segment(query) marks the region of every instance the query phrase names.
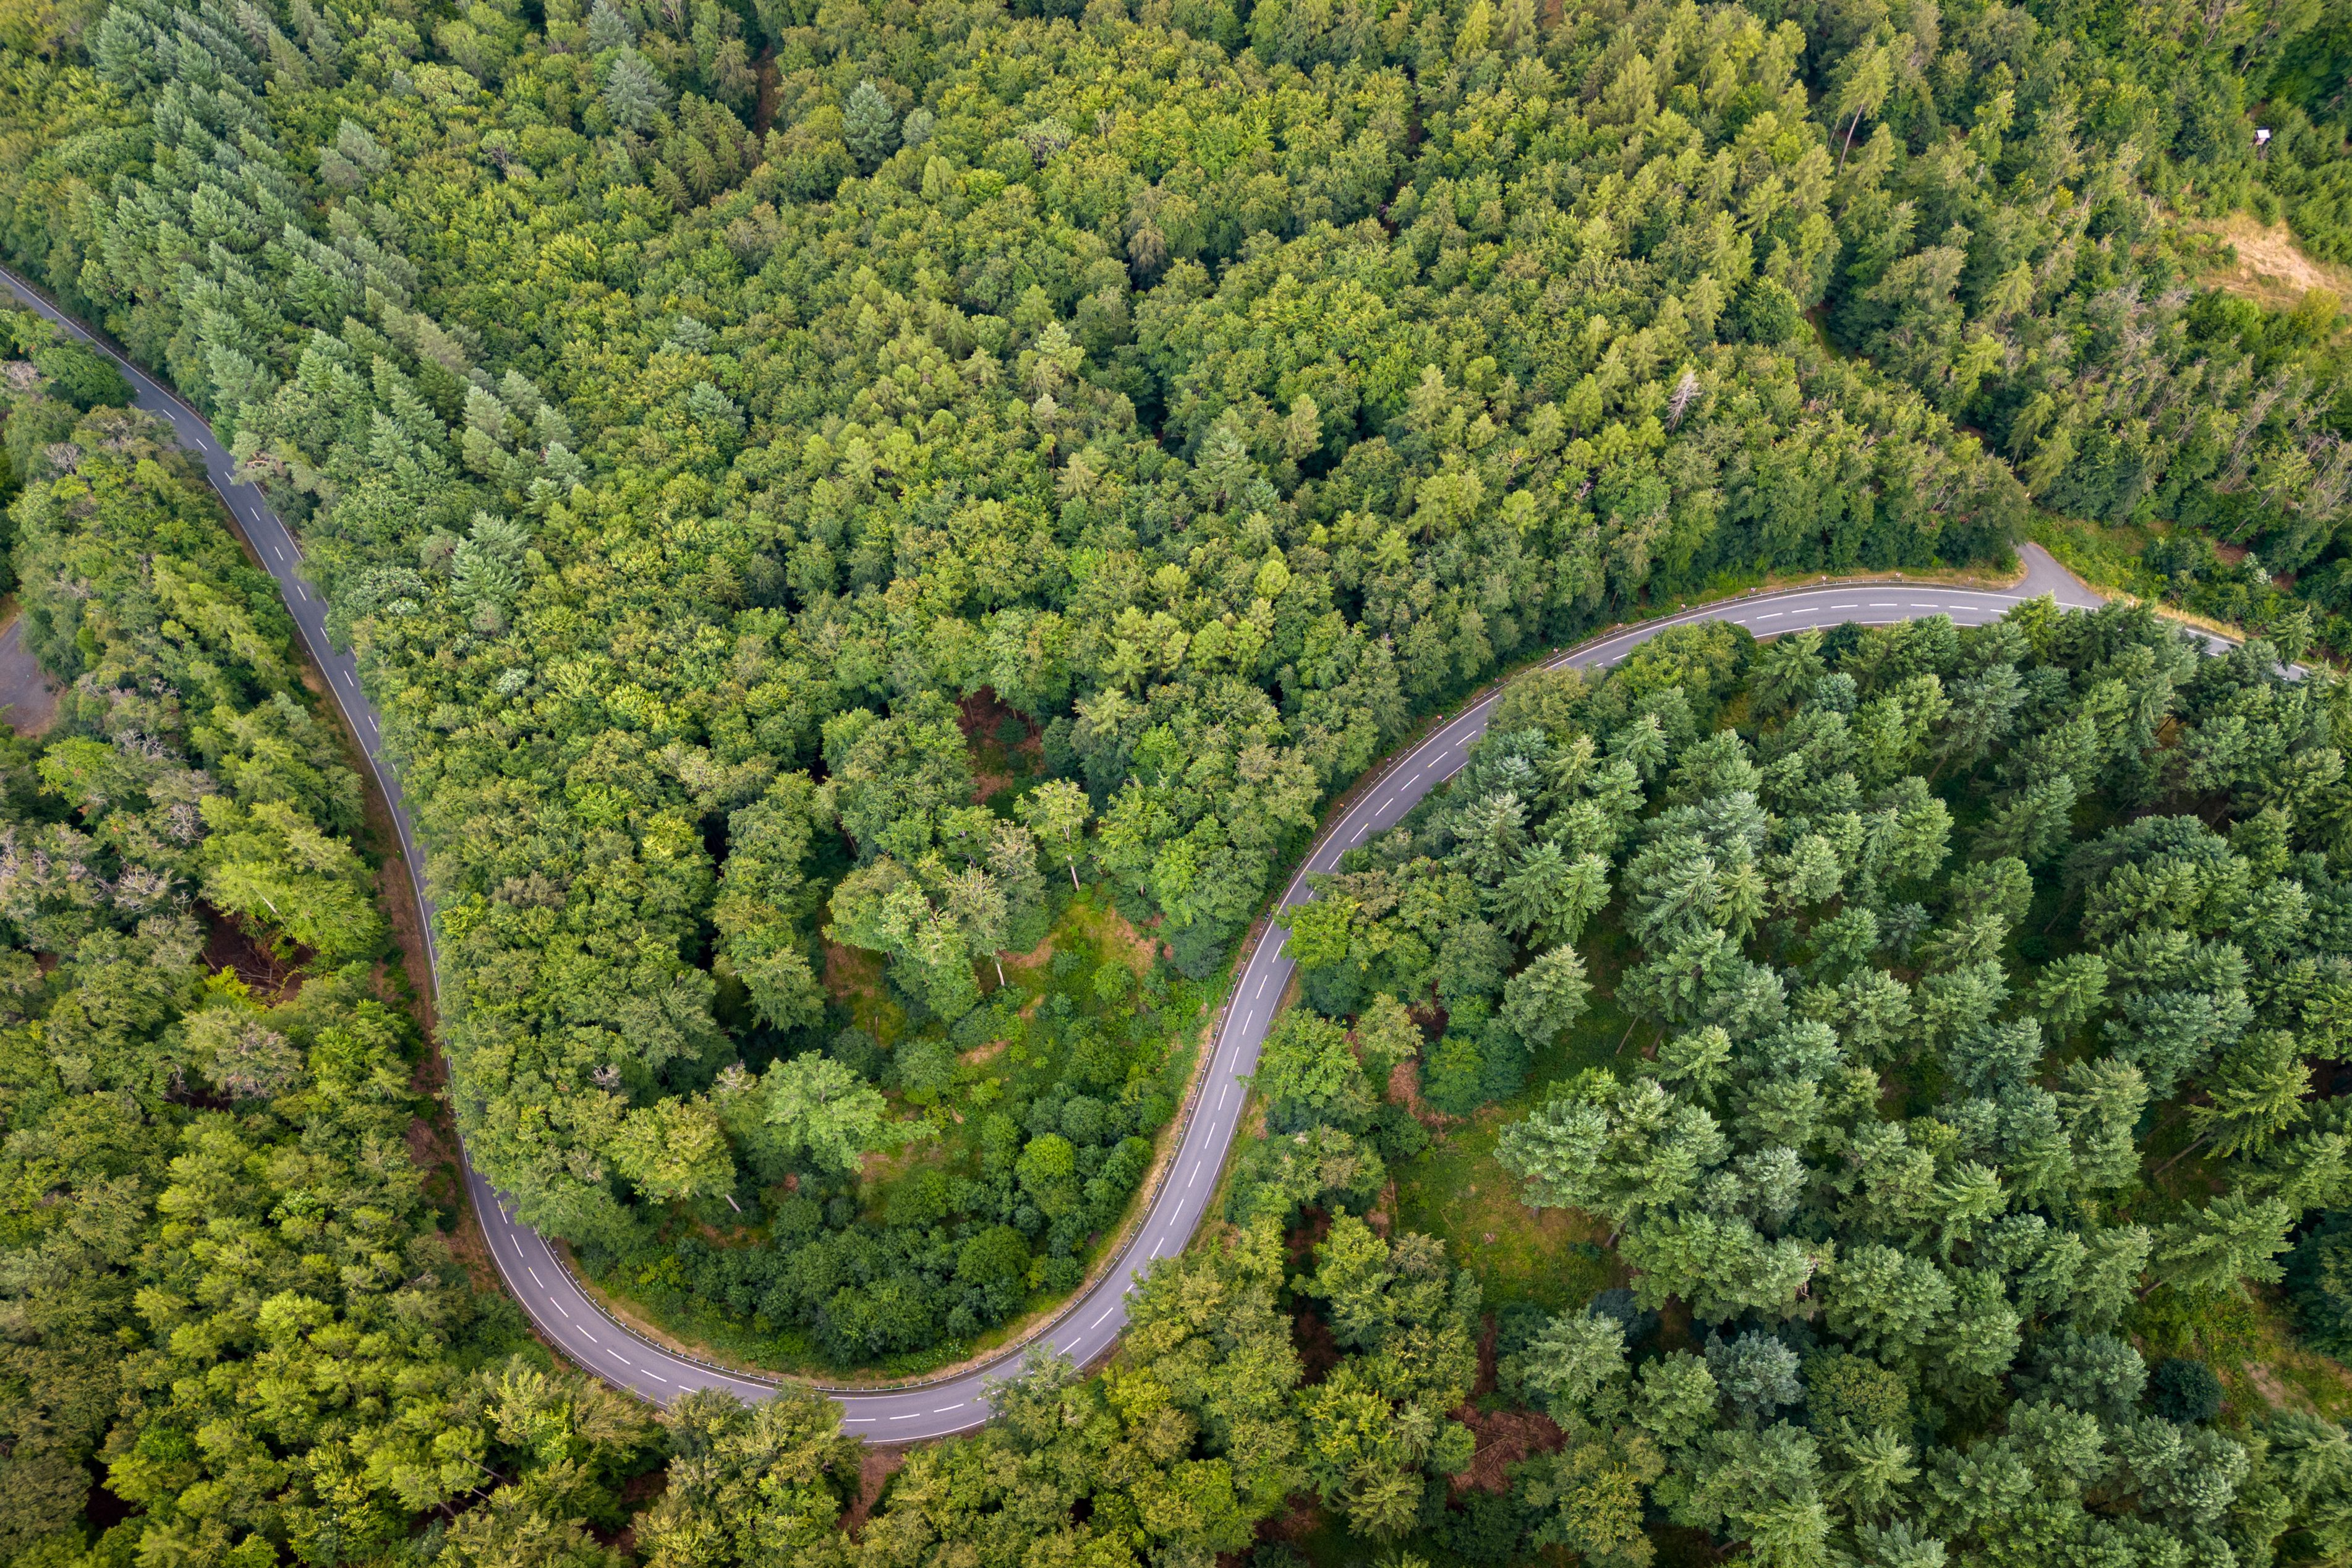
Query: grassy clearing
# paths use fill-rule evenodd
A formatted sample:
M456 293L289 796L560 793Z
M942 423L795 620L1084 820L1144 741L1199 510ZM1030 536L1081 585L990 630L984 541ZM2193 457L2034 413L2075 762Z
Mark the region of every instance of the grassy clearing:
M2117 525L2036 512L2031 530L2032 536L2078 577L2110 595L2124 595L2151 605L2168 619L2231 639L2244 640L2252 634L2242 623L2191 609L2169 596L2174 584L2146 563L2144 552L2172 531L2165 525ZM2308 659L2335 659L2326 647L2315 647L2303 656ZM2217 545L2223 560L2237 561L2245 552ZM2320 607L2306 601L2298 601L2317 614ZM2323 636L2329 619L2322 614Z
M1521 1183L1494 1159L1501 1131L1549 1099L1552 1087L1591 1068L1615 1066L1622 1071L1647 1043L1646 1036L1609 995L1622 967L1637 954L1614 920L1595 924L1579 945L1595 985L1591 1006L1574 1029L1537 1054L1523 1092L1441 1132L1422 1154L1394 1170L1397 1218L1402 1228L1435 1236L1446 1243L1449 1254L1478 1279L1489 1308L1525 1303L1553 1310L1582 1304L1599 1290L1624 1282L1625 1271L1605 1244L1606 1226L1580 1211L1531 1209L1520 1199Z
M1772 593L1837 583L1898 582L1969 588L2000 589L2013 586L2022 576L2024 566L2012 556L2007 564L1963 567L1936 566L1880 570L1858 568L1844 571L1785 574L1720 572L1709 579L1704 590L1660 605L1643 618L1675 614L1684 607L1753 592Z
M2204 281L2273 309L2292 310L2312 289L2325 289L2341 300L2352 299L2352 268L2319 261L2304 253L2285 222L2264 225L2242 209L2217 222L2196 222L2188 226L2218 241L2205 260Z
M2037 511L2029 529L2033 540L2046 547L2060 563L2093 586L2154 602L2159 600L2167 585L2165 578L2144 564L2143 552L2158 531L2140 526L2106 524Z
M2300 1344L2289 1310L2275 1290L2260 1289L2241 1298L2189 1302L2163 1290L2136 1307L2125 1324L2151 1366L2167 1357L2179 1356L2207 1362L2220 1377L2228 1396L2221 1420L2234 1426L2274 1410L2309 1410L2335 1422L2352 1418L2352 1370Z
M1477 1278L1489 1309L1525 1302L1553 1311L1581 1304L1598 1291L1621 1281L1622 1270L1602 1244L1606 1230L1596 1221L1576 1210L1532 1210L1519 1200L1519 1182L1495 1161L1493 1149L1503 1129L1524 1116L1524 1107L1512 1103L1486 1108L1468 1123L1450 1131L1397 1173L1397 1216L1402 1228L1438 1237L1446 1242L1449 1255Z
M887 1045L905 1032L905 1012L890 998L883 975L883 961L881 955L829 942L824 947L824 967L822 978L828 995L846 1011L849 1026L864 1029Z

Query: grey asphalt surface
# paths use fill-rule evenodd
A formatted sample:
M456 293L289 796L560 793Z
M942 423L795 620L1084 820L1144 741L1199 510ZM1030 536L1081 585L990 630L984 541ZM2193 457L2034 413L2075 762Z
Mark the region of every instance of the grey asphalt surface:
M1272 928L1240 975L1188 1125L1153 1205L1111 1270L1057 1314L1045 1331L979 1368L931 1383L868 1391L834 1390L846 1430L881 1443L907 1443L976 1427L989 1415L989 1384L1016 1372L1024 1356L1047 1348L1083 1366L1109 1351L1124 1328L1126 1295L1154 1261L1183 1249L1214 1190L1247 1097L1247 1080L1295 968ZM542 1236L515 1218L511 1204L467 1163L467 1179L495 1262L510 1289L543 1336L588 1370L652 1402L664 1403L689 1390L715 1386L751 1400L775 1394L781 1382L737 1374L677 1354L622 1326L593 1302ZM1886 582L1836 584L1715 602L1584 643L1551 662L1557 667L1606 668L1664 628L1696 620L1730 620L1763 637L1849 622L1884 624L1941 614L1966 626L1997 618L2024 601L2048 594L2065 608L2093 608L2103 602L2035 544L2019 546L2029 571L2018 586L2001 592ZM396 770L383 753L378 714L362 689L352 657L333 651L324 629L325 601L302 577L299 548L254 486L241 482L205 420L120 356L140 407L166 419L204 465L262 564L270 572L388 799L425 916L428 957L432 957L432 904ZM1464 765L1469 747L1484 733L1496 700L1493 694L1446 721L1393 765L1328 829L1281 899L1286 907L1307 900L1306 872L1332 870L1340 855L1396 821ZM19 300L82 338L95 340L9 273L0 278Z

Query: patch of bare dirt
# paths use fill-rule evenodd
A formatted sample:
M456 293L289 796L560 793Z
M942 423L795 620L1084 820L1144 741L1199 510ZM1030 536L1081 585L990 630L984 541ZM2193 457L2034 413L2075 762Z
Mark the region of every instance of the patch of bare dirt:
M935 1158L938 1153L935 1138L924 1136L887 1150L869 1151L861 1157L858 1167L860 1184L867 1191L885 1185L921 1163Z
M1546 1416L1528 1411L1485 1412L1476 1408L1475 1399L1494 1392L1496 1386L1496 1350L1498 1332L1496 1320L1490 1315L1484 1321L1478 1345L1478 1372L1471 1398L1452 1414L1474 1433L1477 1444L1471 1468L1450 1480L1455 1497L1477 1489L1499 1494L1509 1489L1509 1468L1532 1453L1556 1451L1565 1439L1559 1428Z
M1414 1118L1433 1131L1442 1131L1455 1121L1428 1106L1422 1096L1419 1085L1418 1063L1415 1059L1400 1062L1391 1071L1386 1088L1386 1097L1389 1101L1403 1106Z
M23 620L10 608L5 611L8 617L5 629L0 629L0 718L24 737L34 738L45 733L54 721L61 692L23 643Z
M1695 1321L1686 1304L1678 1298L1670 1298L1660 1310L1660 1346L1665 1350L1697 1350L1699 1342L1695 1331Z
M972 694L963 698L958 703L958 723L968 743L975 742L992 736L999 724L1007 718L1020 719L1020 715L1000 700L991 688L983 686Z
M1102 935L1125 956L1129 966L1139 976L1147 974L1162 952L1164 945L1157 934L1162 918L1155 914L1146 929L1139 930L1114 908L1102 912Z
M230 970L262 1001L272 1004L289 999L299 993L303 976L294 962L282 962L255 940L239 921L199 900L195 908L208 932L203 955L205 965L213 971Z
M1028 756L1033 763L1042 759L1042 734L1029 720L1001 701L992 689L984 687L958 703L958 722L969 750L977 752L985 745L996 742L997 732L1008 719L1023 726L1024 738L1009 749L1014 753ZM1014 782L1013 774L975 768L973 800L981 803Z
M1477 1346L1478 1367L1472 1392L1472 1398L1475 1399L1494 1392L1498 1383L1497 1372L1499 1329L1498 1321L1493 1313L1483 1315Z
M1009 1047L1009 1041L998 1039L959 1054L957 1059L962 1065L976 1066L991 1060L1005 1052Z
M1263 1542L1294 1542L1314 1535L1324 1527L1328 1517L1318 1501L1309 1494L1297 1494L1289 1499L1284 1511L1261 1521L1256 1528L1256 1539ZM1228 1560L1220 1557L1221 1568Z
M878 1502L889 1479L904 1465L908 1450L904 1448L884 1448L868 1446L861 1454L858 1494L842 1518L841 1528L854 1540L858 1539L863 1526Z
M619 1500L629 1521L617 1531L607 1532L592 1526L590 1532L603 1543L633 1557L636 1542L634 1525L635 1517L667 1491L667 1469L656 1468L633 1477L620 1489Z
M463 1174L446 1128L418 1117L409 1122L405 1142L412 1163L426 1184L427 1194L436 1205L454 1204L457 1220L454 1228L441 1237L454 1261L464 1270L474 1290L487 1294L502 1293L506 1289L463 1184Z
M1048 962L1055 951L1054 940L1050 934L1029 952L1016 955L1008 953L1001 955L1002 962L1010 969L1033 969Z
M2271 1367L2262 1362L2247 1362L2238 1369L2244 1381L2273 1409L2308 1409L2311 1402L2300 1393L2284 1383Z
M822 979L826 989L838 996L875 990L879 979L879 963L876 955L828 941L824 945L824 958Z
M1284 1237L1290 1262L1302 1273L1313 1271L1316 1251L1330 1231L1331 1216L1326 1210L1307 1206L1300 1211L1300 1221Z
M781 74L772 47L763 51L756 66L758 90L752 130L755 135L763 137L773 123L777 112Z
M1467 1403L1452 1414L1474 1433L1476 1446L1470 1468L1452 1479L1451 1489L1455 1497L1474 1489L1500 1494L1510 1489L1510 1468L1534 1453L1559 1451L1564 1441L1564 1433L1546 1415L1525 1410L1483 1412Z
M1319 1384L1340 1363L1342 1352L1331 1331L1319 1315L1308 1310L1299 1310L1293 1316L1293 1342L1300 1361L1303 1383L1309 1385Z
M1139 930L1115 910L1105 910L1082 917L1097 924L1094 933L1109 949L1120 953L1139 977L1148 974L1163 947L1155 932L1160 920L1156 915L1149 926ZM1047 963L1057 952L1054 938L1050 934L1026 953L1001 955L1001 961L1008 970L1033 970Z

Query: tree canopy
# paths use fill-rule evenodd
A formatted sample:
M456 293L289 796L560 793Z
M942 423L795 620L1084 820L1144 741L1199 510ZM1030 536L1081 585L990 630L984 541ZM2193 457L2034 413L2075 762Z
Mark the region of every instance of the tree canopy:
M989 1433L913 1464L856 1542L830 1531L849 1463L815 1415L694 1406L666 1427L676 1485L646 1552L727 1558L752 1510L805 1554L1177 1560L1233 1552L1295 1490L1373 1540L1639 1562L1654 1518L1778 1561L2254 1560L2293 1517L2320 1554L2338 1441L2287 1421L2228 1436L2125 1399L2124 1327L2294 1268L2297 1310L2336 1332L2338 1204L2344 783L2333 682L2277 679L2272 660L2352 644L2352 394L2336 300L2231 292L2216 225L2347 255L2347 26L2309 0L2179 5L1251 1L26 0L0 10L0 252L194 403L293 528L399 764L435 890L448 1106L478 1166L606 1284L752 1354L848 1366L946 1357L1076 1281L1126 1213L1181 1097L1171 1067L1326 805L1434 709L1611 621L1782 574L2002 567L2039 510L2102 531L2134 584L2268 637L2204 665L2143 615L1845 630L1757 648L1723 625L1655 637L1608 676L1518 682L1464 777L1413 820L1352 851L1286 921L1306 993L1259 1075L1270 1135L1240 1152L1222 1202L1233 1246L1169 1273L1234 1306L1096 1381L1039 1370ZM306 689L282 605L104 357L3 312L5 482L25 645L65 689L55 731L1 762L0 917L12 942L27 1151L62 1107L244 1150L179 1219L122 1199L135 1250L90 1244L40 1176L19 1228L152 1268L73 1344L301 1366L299 1342L442 1346L266 1438L174 1400L229 1400L240 1372L147 1373L125 1415L10 1418L45 1470L42 1532L110 1433L140 1562L348 1558L416 1552L601 1562L641 1433L473 1324L414 1199L352 1198L352 1226L387 1228L364 1266L309 1237L341 1210L296 1160L347 1159L401 1190L399 1136L304 1100L354 1051L372 1084L415 1048L286 1011L359 1012L389 945L354 769ZM1508 1484L1455 1494L1482 1309L1427 1238L1375 1225L1392 1173L1483 1116L1537 1198L1595 1218L1629 1277L1620 1366L1597 1318L1495 1329L1559 1443ZM263 1201L292 1258L282 1289L202 1296L200 1273ZM515 1415L418 1482L378 1418L457 1434L511 1384ZM213 997L208 940L308 977L291 997ZM1339 1347L1310 1373L1276 1352L1296 1308ZM1669 1305L1720 1333L1663 1351L1633 1331ZM67 1163L164 1192L148 1153ZM1322 1238L1286 1276L1285 1227Z

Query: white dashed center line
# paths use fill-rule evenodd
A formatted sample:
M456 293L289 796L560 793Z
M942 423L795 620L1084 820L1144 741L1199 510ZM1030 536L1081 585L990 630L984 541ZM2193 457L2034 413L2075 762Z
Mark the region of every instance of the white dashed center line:
M1409 809L1428 788L1457 775L1465 764L1468 742L1493 706L1493 700L1454 716L1436 715L1437 731L1392 771L1391 794L1367 806L1360 806L1325 843L1313 866L1336 866L1340 853L1384 828L1382 819ZM161 394L126 361L122 363L148 400L166 415L182 436L212 460L206 467L234 516L249 525L247 538L268 547L269 558L284 570L289 549L297 564L305 560L300 543L267 506L260 490L238 479L236 464L214 447L203 421ZM1720 618L1742 625L1862 608L1899 608L1898 602L1850 602L1766 612L1703 606L1681 612L1577 653L1560 651L1551 667L1612 667L1662 629L1696 620ZM1223 1076L1216 1108L1220 1119L1228 1111L1236 1087L1245 1087L1244 1066L1256 1053L1252 1031L1262 1036L1274 1011L1265 1004L1269 983L1287 981L1291 968L1282 957L1286 940L1277 932L1270 955L1227 1034L1230 1050L1212 1069ZM1958 595L1953 603L1909 601L1909 608L1952 616L1964 623L1993 618L2027 595L2018 593ZM1181 1252L1202 1200L1171 1194L1162 1217L1170 1234L1144 1237L1151 1262ZM581 1339L628 1370L666 1387L679 1384L603 1346L592 1329L576 1320L572 1327ZM490 1238L507 1253L520 1258L526 1233L506 1204L492 1195L506 1229ZM842 1426L894 1423L958 1413L974 1402L966 1401L931 1409L876 1417L842 1416ZM730 1385L755 1397L772 1392L769 1387L719 1374L690 1373L683 1386ZM331 679L353 712L365 703L352 668L331 669ZM1131 1268L1119 1293L1087 1327L1089 1334L1106 1325L1146 1270ZM1196 1191L1210 1145L1219 1134L1204 1129L1198 1157L1188 1171L1184 1190ZM574 1317L526 1261L526 1272L545 1300L569 1321ZM305 584L287 578L289 599L310 607L313 598ZM1305 902L1303 877L1284 903ZM372 733L381 739L379 715L365 713ZM1900 617L1888 617L1872 625L1891 624ZM1084 1342L1074 1335L1067 1349Z

